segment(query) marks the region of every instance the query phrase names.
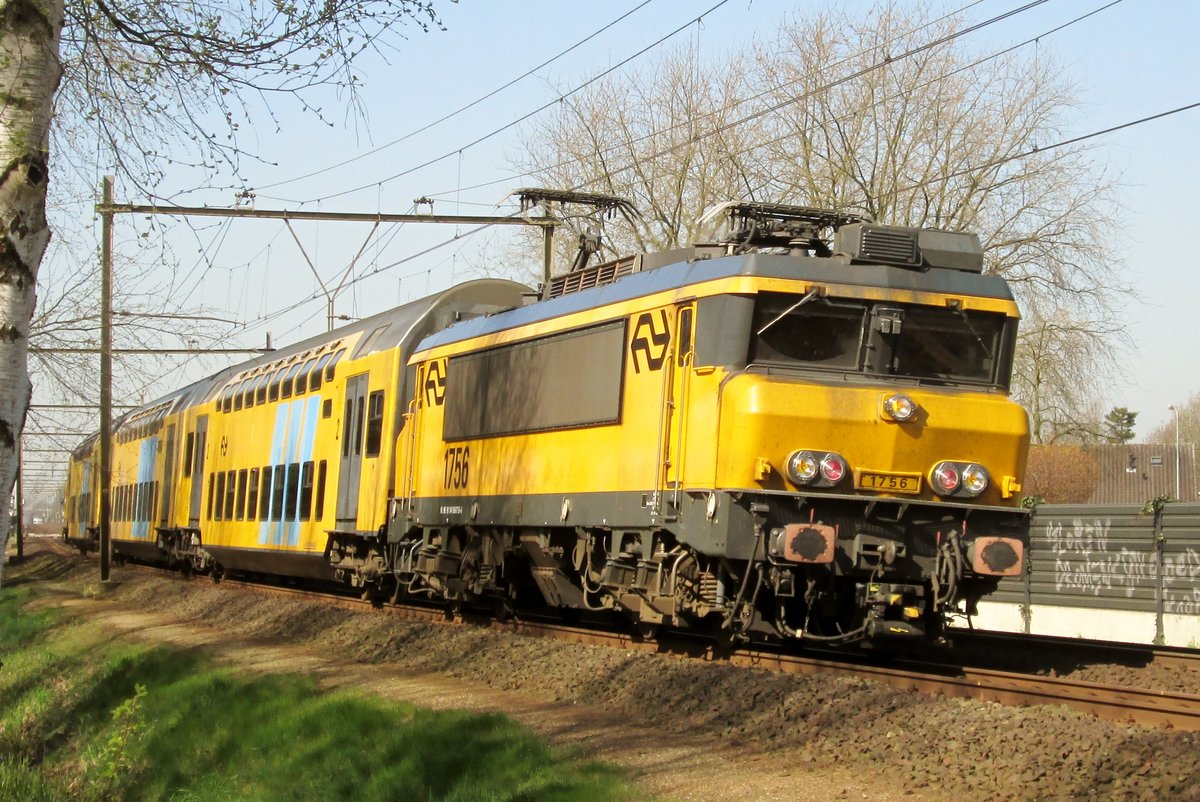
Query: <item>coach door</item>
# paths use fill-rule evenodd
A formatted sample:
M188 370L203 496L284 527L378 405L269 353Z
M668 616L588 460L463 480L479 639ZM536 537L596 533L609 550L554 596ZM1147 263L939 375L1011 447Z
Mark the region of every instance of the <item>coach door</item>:
M207 415L198 417L196 426L194 446L191 456L192 461L191 480L191 490L189 522L191 528L198 529L200 524L200 518L204 480L204 466L206 447L207 423Z
M170 519L170 504L173 497L173 486L176 473L174 462L176 445L175 440L175 434L176 428L175 424L171 424L166 427L165 434L165 459L162 466L162 472L161 495L159 507L160 512L158 526L163 527L168 526Z
M342 419L343 423L336 518L336 528L340 530L352 530L356 528L363 453L363 440L365 424L368 373L347 378L346 394Z

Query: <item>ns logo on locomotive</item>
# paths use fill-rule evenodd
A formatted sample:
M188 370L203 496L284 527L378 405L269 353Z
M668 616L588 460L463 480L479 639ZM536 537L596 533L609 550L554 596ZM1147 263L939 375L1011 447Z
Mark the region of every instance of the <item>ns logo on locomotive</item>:
M1027 415L1007 395L1019 316L1003 279L982 274L982 251L975 235L880 225L854 215L792 206L730 203L721 234L684 249L577 267L534 293L516 282L478 279L220 372L125 415L115 429L111 529L114 555L215 575L233 571L338 580L373 594L509 607L541 606L619 612L645 631L668 625L742 638L800 639L840 645L889 638L935 638L1005 578L1023 572L1029 521L1018 502L1028 443ZM95 436L72 453L66 502L67 539L84 550L96 546L99 487Z

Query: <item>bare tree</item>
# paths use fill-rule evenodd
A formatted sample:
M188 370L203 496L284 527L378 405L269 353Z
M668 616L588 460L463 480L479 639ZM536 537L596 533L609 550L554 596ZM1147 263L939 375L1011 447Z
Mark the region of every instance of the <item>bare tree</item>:
M1143 440L1147 443L1172 444L1176 441L1176 415L1178 416L1179 442L1193 444L1200 443L1200 391L1190 397L1187 401L1180 404L1173 404L1176 408L1166 422L1152 431Z
M1107 377L1122 335L1113 321L1082 318L1069 309L1036 311L1027 309L1018 339L1012 387L1013 393L1024 405L1029 415L1032 442L1042 444L1065 442L1089 443L1101 441L1105 434L1101 409L1101 399L1095 389L1100 380Z
M625 197L638 209L640 216L605 227L604 253L611 257L637 251L669 250L691 242L698 235L698 213L713 204L752 192L743 160L752 148L751 131L731 125L746 78L744 59L736 57L720 64L700 64L695 50L688 48L675 51L651 67L598 81L588 91L564 99L557 113L537 123L528 137L529 147L514 163L534 176L535 183L554 188L578 188ZM569 259L579 235L587 232L592 223L586 218L570 219L558 243L560 259Z
M362 53L395 36L410 21L424 28L437 21L429 0L310 0L262 4L220 0L202 4L158 3L117 0L0 0L0 77L6 90L0 109L0 365L0 493L9 498L15 477L17 439L23 428L30 396L27 355L38 273L50 236L46 213L52 141L67 156L94 153L99 164L115 164L123 178L151 197L163 166L182 160L213 173L237 164L245 153L236 134L247 115L246 97L299 99L300 103L318 85L339 88L352 106L358 81L353 66ZM0 515L0 554L8 542L9 519ZM82 320L82 316L70 311L67 319ZM95 174L69 160L83 174Z
M1044 148L1061 140L1060 121L1073 106L1076 90L1053 61L1033 48L996 55L972 53L956 36L962 23L957 16L936 17L928 7L886 0L869 13L824 12L790 20L773 39L719 64L698 64L692 51L676 51L652 69L626 75L565 101L561 113L532 132L522 164L544 182L631 196L646 217L620 234L610 225L613 248L670 248L696 235L696 220L711 202L736 199L791 203L863 212L888 223L979 232L986 251L986 269L1009 280L1033 328L1024 335L1018 361L1017 397L1034 409L1034 433L1041 442L1085 432L1098 420L1085 389L1113 364L1114 340L1121 337L1116 298L1128 298L1111 257L1115 233L1114 187L1085 146Z

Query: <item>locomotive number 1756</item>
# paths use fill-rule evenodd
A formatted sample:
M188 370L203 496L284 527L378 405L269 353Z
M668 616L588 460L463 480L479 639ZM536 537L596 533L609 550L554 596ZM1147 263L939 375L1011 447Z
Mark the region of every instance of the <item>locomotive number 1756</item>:
M446 448L444 459L444 488L462 489L467 487L469 476L469 470L470 450L469 446Z

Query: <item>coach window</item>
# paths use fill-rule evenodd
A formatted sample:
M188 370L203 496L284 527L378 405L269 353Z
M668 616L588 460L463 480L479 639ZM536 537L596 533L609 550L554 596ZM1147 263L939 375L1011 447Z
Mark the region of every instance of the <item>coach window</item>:
M317 391L322 385L322 376L325 366L332 356L331 352L323 355L318 359L309 377L309 391Z
M238 471L237 493L235 506L236 508L236 520L245 520L245 513L248 469L242 469Z
M152 522L158 519L158 508L160 495L159 492L159 483L157 480L150 483L151 502L150 503L150 521Z
M309 387L309 383L308 379L316 361L315 357L305 362L302 369L297 376L295 382L295 394L298 395L305 393Z
M366 442L366 457L378 457L381 448L384 413L384 391L380 390L370 393L368 403L367 433Z
M185 453L183 465L183 476L186 478L191 477L192 473L195 442L195 437L194 432L188 432L185 439Z
M283 381L282 388L282 398L288 398L292 396L294 387L294 378L300 370L303 364L298 362L291 366L287 372Z
M207 512L207 516L208 520L214 520L213 516L214 510L214 474L210 473L208 479L208 489Z
M224 516L225 520L233 520L234 514L235 495L236 487L236 471L231 470L227 472L227 481Z
M234 390L234 386L230 386L225 389L220 398L219 403L220 410L224 412L230 412L232 407L232 395Z
M299 463L291 463L287 467L284 502L284 520L289 521L293 521L297 520L296 507L298 496L298 487L300 475L300 467Z
M301 472L300 489L299 518L302 521L307 521L311 519L311 514L313 495L314 463L311 461L303 463Z
M272 374L268 369L263 375L255 387L255 405L260 405L266 403L267 399L268 385Z
M262 470L261 476L259 518L260 521L267 521L269 518L273 471L271 466L265 466Z
M362 455L364 424L364 398L360 396L357 400L356 413L356 424L354 438L355 455Z
M218 472L216 475L216 498L215 503L212 507L215 514L213 520L219 521L223 519L223 510L226 476L224 472Z
M338 362L345 353L345 349L339 349L333 356L325 368L324 377L324 381L327 383L333 380L335 373L335 367Z
M281 465L277 465L274 469L274 473L272 491L272 505L271 520L280 522L283 518L284 505L285 473L285 466Z
M248 378L242 389L243 397L243 408L249 408L253 406L254 402L254 390L258 383L261 377L257 374Z
M268 400L272 402L279 400L280 387L285 370L281 368L272 375L268 391Z
M242 409L245 389L250 380L247 378L237 385L233 397L233 411L239 411Z
M259 470L258 468L249 469L248 488L248 494L246 514L246 519L252 521L256 519L257 513Z
M348 398L345 403L345 410L342 425L343 436L342 453L342 457L349 457L351 452L351 439L350 434L353 417L353 400Z
M324 509L324 499L327 474L327 462L323 460L319 462L316 489L316 497L314 517L318 520L323 519Z

